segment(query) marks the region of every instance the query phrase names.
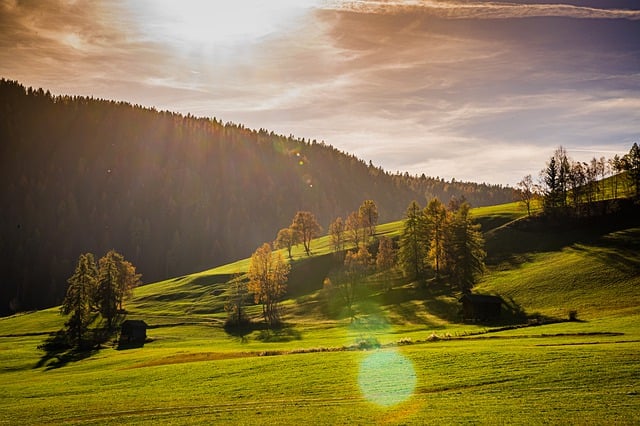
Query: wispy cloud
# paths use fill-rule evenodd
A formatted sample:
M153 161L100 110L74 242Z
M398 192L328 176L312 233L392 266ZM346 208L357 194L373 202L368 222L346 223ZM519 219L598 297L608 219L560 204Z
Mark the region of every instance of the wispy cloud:
M424 13L443 18L456 19L503 19L533 17L563 17L601 19L625 19L636 20L640 19L640 10L614 9L587 7L560 3L554 4L531 4L479 1L467 2L423 0L386 0L382 1L368 0L338 0L325 3L325 7L329 9L342 10L364 13L395 14L407 14Z
M276 20L251 37L207 39L201 31L178 33L175 22L166 22L167 10L147 14L144 5L161 7L162 3L109 0L90 2L55 0L44 2L0 0L0 75L60 93L92 95L216 118L326 142L391 170L451 178L513 184L526 174L536 174L557 145L565 145L581 161L608 151L624 152L640 135L640 11L608 7L609 0L588 0L589 7L515 0L510 3L471 1L341 1L305 0L303 10L296 6L295 14L274 12L268 16ZM193 0L179 18L188 21L188 12L197 14L195 23L206 22L204 9L214 3ZM242 16L237 8L215 16ZM295 0L281 0L282 6Z

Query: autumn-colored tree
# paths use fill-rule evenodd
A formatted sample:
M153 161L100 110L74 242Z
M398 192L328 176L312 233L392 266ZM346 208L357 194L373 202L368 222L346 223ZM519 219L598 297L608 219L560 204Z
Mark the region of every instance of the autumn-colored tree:
M71 315L65 324L67 333L75 345L81 346L85 334L91 321L91 300L97 280L98 272L96 266L94 256L90 253L80 255L78 262L73 275L68 280L68 284L67 292L61 307L61 315Z
M141 279L142 275L137 273L134 265L128 261L123 259L120 264L121 275L118 284L117 295L118 293L118 309L123 310L123 301L131 297L135 288L142 284Z
M480 229L480 225L475 224L470 214L470 207L468 203L463 203L453 216L448 229L445 248L447 255L447 268L452 279L462 292L470 292L478 277L485 270L484 261L486 254L484 247L484 240Z
M344 303L348 315L353 323L356 317L355 304L359 298L361 291L361 284L369 273L371 266L371 256L366 247L362 246L355 250L351 250L346 253L344 264L344 268L341 274L335 279L336 283L334 285L337 289Z
M427 256L430 261L435 272L436 278L438 278L445 259L445 253L444 249L445 241L446 229L448 225L448 213L445 207L437 198L433 198L428 204L423 213L425 221L426 232L426 236L428 248Z
M293 220L291 227L294 231L298 233L303 244L306 254L310 257L310 248L311 240L319 235L323 231L312 212L306 211L298 211Z
M378 251L376 257L376 266L379 272L383 275L385 287L389 291L391 288L391 281L389 278L389 271L396 265L396 252L394 248L393 240L385 236L379 238Z
M406 275L416 279L422 277L425 271L425 260L427 251L427 247L425 243L425 219L421 208L417 202L413 201L407 209L405 217L403 230L400 239L400 246L398 255L400 264Z
M255 251L251 257L248 274L249 281L248 286L249 291L254 294L254 299L256 303L261 303L263 308L263 317L269 326L277 326L280 322L280 316L279 303L281 296L285 294L288 277L290 270L290 265L286 263L280 253L272 253L271 247L267 242Z
M291 252L293 246L300 242L300 237L298 232L291 228L283 228L278 232L277 237L275 243L275 248L280 249L286 248L287 250L289 259L293 258Z
M345 232L347 236L347 240L355 246L356 248L360 246L360 243L365 243L367 238L366 233L366 229L363 225L360 215L356 212L351 212L348 216L346 220L345 227Z
M329 233L331 240L331 244L333 249L336 253L340 252L344 250L345 236L345 225L341 217L337 217L329 226Z
M376 228L378 221L378 209L376 203L372 200L365 200L359 208L358 214L361 220L362 226L367 228L367 233L370 237L375 235Z
M355 211L350 213L347 217L345 224L345 231L347 236L347 240L355 247L358 248L366 239L365 235L366 229L362 226L362 222L361 218L358 213Z

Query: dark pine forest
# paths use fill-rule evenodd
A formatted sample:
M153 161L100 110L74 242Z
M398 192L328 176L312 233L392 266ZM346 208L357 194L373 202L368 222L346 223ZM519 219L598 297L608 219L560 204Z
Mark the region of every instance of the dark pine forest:
M423 203L436 196L446 204L452 197L463 197L475 207L512 201L512 188L387 172L327 144L274 134L265 130L253 131L241 125L157 110L127 103L72 96L56 96L3 79L0 83L0 159L1 163L0 246L1 269L0 314L60 304L78 255L89 251L99 256L114 248L133 263L146 282L187 274L248 256L263 242L275 239L278 230L289 225L297 210L311 210L325 228L336 217L357 209L365 198L377 202L381 222L400 219L412 199Z

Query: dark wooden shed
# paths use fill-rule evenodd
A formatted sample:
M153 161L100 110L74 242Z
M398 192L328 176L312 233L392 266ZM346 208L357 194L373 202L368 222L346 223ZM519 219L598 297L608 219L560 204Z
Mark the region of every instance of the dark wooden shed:
M496 296L473 294L464 294L459 300L462 304L463 320L468 321L492 321L500 318L501 308L503 301L500 297Z
M121 332L120 341L124 343L144 343L147 337L146 333L147 325L145 321L141 320L125 320L122 324L121 328Z

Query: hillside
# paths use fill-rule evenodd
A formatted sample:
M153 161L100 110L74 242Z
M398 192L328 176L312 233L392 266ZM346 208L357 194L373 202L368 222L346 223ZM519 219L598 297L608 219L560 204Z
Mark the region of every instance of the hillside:
M533 415L542 424L637 424L637 370L640 336L640 296L636 290L640 282L640 223L613 222L607 226L568 229L532 227L521 208L514 204L473 210L488 238L496 259L475 291L501 295L510 306L525 314L517 320L542 319L541 325L501 330L486 325L460 323L456 297L447 289L430 288L422 290L398 276L392 292L377 292L375 277L368 281L371 292L355 324L322 308L327 302L317 284L327 269L327 237L314 241L314 257L304 257L301 248L294 252L292 290L284 304L286 326L279 330L256 329L235 333L222 328L228 279L247 268L247 260L138 288L127 306L129 317L147 320L150 340L140 347L124 348L107 341L99 350L75 352L44 345L64 322L56 308L0 319L0 378L5 385L0 400L0 416L10 423L176 423L297 423L329 417L339 423L429 423L530 424ZM397 235L401 228L400 221L379 226L382 233ZM577 310L578 321L565 322L568 310ZM506 240L513 242L504 253L495 253ZM256 308L250 312L258 319L261 313Z
M511 201L512 189L499 186L460 182L447 182L441 179L392 174L321 142L281 136L263 129L256 131L212 118L197 118L128 104L81 97L53 96L41 89L35 90L4 79L0 81L0 195L0 253L3 285L0 289L0 315L19 310L50 306L60 302L78 255L90 251L101 257L108 249L116 249L135 265L147 283L223 264L249 255L261 243L274 240L277 230L288 225L297 210L311 210L325 228L336 216L344 216L358 207L364 199L373 199L377 203L381 221L398 220L411 200L423 201L436 195L445 203L452 197L464 197L475 206Z

